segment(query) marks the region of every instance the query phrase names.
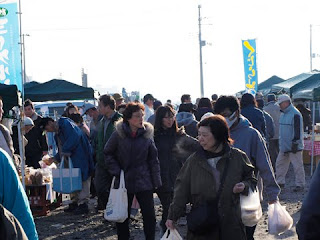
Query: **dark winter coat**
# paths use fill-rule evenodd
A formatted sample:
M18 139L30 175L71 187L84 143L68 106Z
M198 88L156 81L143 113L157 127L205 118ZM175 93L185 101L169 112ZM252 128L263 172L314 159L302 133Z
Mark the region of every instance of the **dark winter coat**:
M259 109L255 107L253 106L255 105L251 105L247 106L242 109L241 108L241 113L243 116L249 120L253 127L257 129L262 135L262 136L266 137L266 123L263 112Z
M39 123L40 122L42 117L35 114L32 118L34 122L34 126L25 136L28 141L28 143L25 148L26 162L28 165L36 167L40 167L38 163L41 159L43 152L47 152L48 151L48 147L47 140L45 135L43 135L43 131L38 127Z
M202 116L207 113L209 112L213 113L213 109L212 108L204 107L202 108L198 108L195 114L195 117L197 121L200 121Z
M320 193L319 189L320 183L320 169L318 166L312 178L312 181L308 192L303 202L301 210L300 219L296 227L299 239L300 240L315 240L320 239L320 208L319 204L320 200Z
M155 144L158 150L158 154L160 165L160 169L162 182L162 186L158 191L165 192L173 192L174 188L174 184L177 176L182 166L189 156L194 152L198 150L199 144L197 140L191 137L185 133L184 129L180 129L177 133L172 131L164 130L155 133L154 141L155 139Z
M220 226L220 237L218 232L214 232L208 235L200 236L196 236L189 231L186 239L207 240L246 240L245 228L241 220L240 195L233 193L234 185L242 181L246 186L243 194L248 194L249 187L256 184L253 171L254 169L245 153L235 148L230 148L217 163L217 169L220 173L220 182L226 161L229 157L229 164L223 190L221 193L218 207ZM216 198L217 188L216 182L212 168L209 164L203 149L202 149L191 155L180 171L176 181L173 201L170 207L168 219L176 221L184 214L186 204L190 202L194 208L207 201L212 201Z
M144 127L139 129L138 130L135 137L133 137L131 130L128 124L121 120L116 123L116 130L111 136L104 149L105 160L108 171L113 176L119 176L121 171L124 170L125 182L128 193L135 193L155 189L161 186L160 168L157 151L153 139L153 127L150 123L144 122Z
M178 125L179 128L183 126L184 126L186 133L191 136L195 138L198 136L198 131L197 127L198 121L196 121L194 114L187 112L179 112L176 116L176 118Z
M100 120L98 125L97 128L98 130L94 141L95 159L99 166L100 167L106 168L104 159L104 155L103 151L106 144L109 139L114 131L115 131L115 124L122 116L119 112L115 112L110 121L106 130L105 127L106 117L104 117Z

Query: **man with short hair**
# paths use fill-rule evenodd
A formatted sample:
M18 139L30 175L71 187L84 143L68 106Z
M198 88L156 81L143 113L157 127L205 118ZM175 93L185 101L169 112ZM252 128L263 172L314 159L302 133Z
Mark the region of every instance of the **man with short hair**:
M279 148L280 152L276 161L276 175L277 181L282 188L285 184L285 178L291 161L293 166L295 174L295 182L296 186L293 191L297 192L303 190L305 185L305 173L303 163L302 155L302 151L304 147L303 138L303 121L301 113L293 106L290 98L286 93L278 97L278 103L282 112L280 118L280 127L279 136L280 134Z
M24 111L25 115L33 120L35 126L28 132L25 136L28 141L28 143L25 148L26 164L27 165L31 167L31 166L35 168L40 168L39 162L42 158L42 156L47 154L48 152L48 146L46 137L43 133L38 126L42 118L42 117L38 115L35 111L34 105L32 101L28 99L24 102Z
M189 94L183 94L181 97L181 104L186 103L191 103L191 95Z
M263 181L265 188L266 197L269 203L269 204L277 202L280 193L280 189L276 181L265 142L259 131L252 127L250 122L240 114L240 104L236 97L232 96L220 96L215 105L214 112L225 117L230 130L230 136L234 141L233 146L245 152L253 165L256 167L255 175L260 175ZM252 227L246 227L247 239L250 240L254 240L253 236L255 231L256 226Z
M153 115L154 113L153 104L155 100L155 99L152 94L146 94L143 99L145 108L144 113L145 113L144 118L145 123L147 120L148 122L149 117Z
M274 166L275 166L276 160L279 153L279 124L280 116L281 114L279 105L276 104L276 96L273 94L268 94L267 99L268 103L263 107L263 110L267 112L272 118L274 122L274 136L270 139L269 140L269 152L271 161L273 165Z
M212 94L211 99L213 100L211 101L216 101L218 99L218 95L216 94Z
M123 116L116 111L115 112L115 107L116 103L113 97L109 95L102 95L99 99L99 112L103 117L100 121L97 128L98 130L95 139L94 147L96 159L95 182L94 182L98 198L98 203L97 210L104 210L108 201L110 190L111 185L112 177L109 173L106 165L104 159L104 155L103 151L105 145L111 136L115 129L115 123Z

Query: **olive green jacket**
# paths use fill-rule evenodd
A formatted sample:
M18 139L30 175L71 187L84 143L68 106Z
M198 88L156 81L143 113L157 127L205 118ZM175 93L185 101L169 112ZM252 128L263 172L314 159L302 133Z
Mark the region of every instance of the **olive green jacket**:
M234 148L230 148L217 163L217 169L220 173L220 182L226 161L229 157L229 164L223 189L220 196L218 207L220 226L220 237L218 232L214 232L207 236L196 236L189 232L188 233L187 239L195 239L200 240L204 239L217 240L246 240L245 228L241 221L240 194L233 194L233 188L238 182L243 182L246 187L242 194L248 194L249 186L255 187L256 183L254 176L253 167L245 153L238 149ZM180 171L175 184L174 195L173 201L170 207L168 219L176 221L185 213L185 205L189 203L194 207L206 201L211 201L215 199L218 190L212 167L208 164L203 148L190 156Z

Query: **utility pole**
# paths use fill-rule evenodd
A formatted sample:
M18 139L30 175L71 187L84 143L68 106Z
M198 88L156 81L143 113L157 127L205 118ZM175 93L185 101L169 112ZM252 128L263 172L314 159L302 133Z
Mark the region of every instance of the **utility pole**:
M200 56L200 87L201 97L204 97L204 93L203 76L203 72L202 55L202 46L205 45L205 42L202 41L201 36L201 5L198 5L198 10L199 18L198 16L199 28L199 40Z
M312 61L313 57L312 52L312 24L310 24L310 71L311 73L313 69L312 68Z

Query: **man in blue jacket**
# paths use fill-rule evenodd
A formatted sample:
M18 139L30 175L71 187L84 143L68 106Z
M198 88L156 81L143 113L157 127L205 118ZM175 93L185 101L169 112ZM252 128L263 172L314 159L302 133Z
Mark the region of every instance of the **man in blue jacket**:
M68 206L70 207L64 211L69 212L74 212L74 214L86 214L89 212L88 207L88 202L90 195L91 174L92 174L94 170L92 150L88 139L81 129L70 119L65 117L61 117L58 121L54 121L53 119L49 118L43 118L40 124L40 127L48 132L55 132L57 135L57 143L59 152L49 161L49 165L54 161L60 162L62 159L62 157L66 158L70 157L74 168L81 168L82 184L82 191L72 194L71 195L71 200L74 202Z
M32 214L30 208L28 199L21 183L17 174L11 158L4 150L0 148L0 203L18 219L26 234L29 240L37 240L38 236Z
M303 142L303 119L301 113L292 105L290 97L286 94L279 96L278 101L281 111L279 136L280 134L279 145L279 153L276 162L276 171L277 181L282 188L285 184L285 178L291 161L293 166L295 174L295 182L296 186L293 191L300 191L304 189L305 183L305 173L303 164L302 151L304 147Z
M277 202L281 190L276 182L270 159L265 142L259 131L252 127L250 122L247 119L240 115L240 107L239 102L235 96L221 96L217 101L214 108L214 113L224 116L229 126L231 138L234 140L233 146L245 152L253 165L255 166L256 175L260 175L264 183L266 196L269 203L270 204ZM247 239L250 240L254 240L253 236L255 231L256 226L252 227L246 227Z

